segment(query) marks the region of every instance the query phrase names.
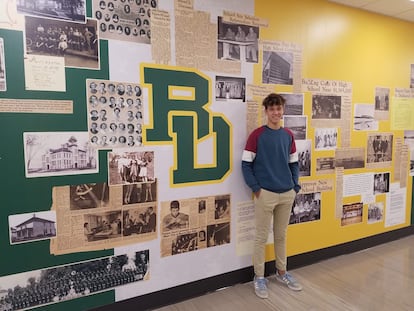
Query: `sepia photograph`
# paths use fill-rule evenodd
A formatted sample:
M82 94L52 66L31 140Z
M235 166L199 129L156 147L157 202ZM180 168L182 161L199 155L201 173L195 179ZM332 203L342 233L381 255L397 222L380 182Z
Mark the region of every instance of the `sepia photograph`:
M230 222L225 222L227 223L223 223L208 225L207 228L207 247L220 246L218 245L229 244L230 242Z
M365 149L363 148L339 148L335 150L335 167L342 167L345 169L365 168Z
M230 217L230 195L226 195L222 196L216 196L215 199L215 217L214 217L216 220L221 219L229 219Z
M312 95L312 119L341 119L341 96L331 95Z
M23 134L24 143L25 165L26 178L37 177L88 174L97 173L99 168L98 163L98 151L90 145L87 132L27 132Z
M68 1L56 0L48 0L46 1L17 1L17 9L18 13L25 15L30 15L45 18L63 20L72 21L81 23L85 23L86 7L85 0Z
M3 293L0 302L0 310L14 310L29 309L87 296L112 289L116 287L135 282L149 279L149 249L135 252L74 263L42 269L24 272L0 277L0 284L7 284L8 290Z
M262 79L262 83L267 84L293 85L293 62L294 56L293 52L283 52L267 51L263 51Z
M220 76L216 76L216 101L229 101L243 102L245 101L246 83L245 78L233 77Z
M296 116L284 115L283 118L283 126L288 129L291 130L294 136L295 140L305 140L307 135L307 116Z
M197 232L195 233L191 233L181 234L177 235L175 239L172 240L172 255L175 255L188 252L197 250L198 248L198 236Z
M122 187L122 192L123 204L134 204L148 202L157 202L157 180L148 182L132 183L124 184Z
M109 203L109 185L105 182L103 183L92 183L73 185L70 186L70 210L80 210L92 208L107 207Z
M143 206L141 207L129 208L123 210L123 225L122 232L123 236L127 236L136 235L147 233L156 232L157 218L156 210L156 206L149 206L145 207Z
M310 140L297 140L296 143L296 148L298 156L299 172L299 176L310 176L311 170L311 145L312 141Z
M333 174L335 171L335 158L333 157L322 157L320 158L316 158L316 174Z
M218 58L220 59L244 62L253 63L258 63L258 49L259 27L241 24L226 22L219 15L217 24L218 34Z
M158 0L144 1L122 0L120 1L93 1L93 16L99 23L100 34L102 39L110 39L149 44L151 40L151 10L158 8Z
M354 123L353 121L355 131L377 131L378 129L379 124L377 120L375 120L375 114L374 105L370 104L355 104L354 115Z
M390 180L390 173L388 172L384 173L375 173L374 176L374 187L373 191L374 195L383 193L387 193L389 192Z
M126 149L114 149L110 152L108 152L108 175L109 185L125 185L139 183L146 183L155 181L154 170L154 151L130 151ZM155 200L149 196L153 194L151 186L148 189L149 192L145 194L148 200Z
M342 212L341 222L341 226L345 226L362 222L363 214L363 203L361 202L356 202L358 203L347 204L343 205Z
M121 231L122 227L121 218L121 210L115 210L117 211L101 212L102 213L85 214L83 215L84 219L84 231L85 241L90 242L117 238L121 237Z
M35 211L37 212L30 213L10 215L8 216L9 223L10 243L13 244L36 241L41 240L48 239L56 237L56 211Z
M186 206L184 212L179 200L173 200L169 202L169 212L163 216L162 221L162 232L165 232L175 230L184 229L188 229L190 225L189 208L190 207Z
M304 95L302 92L301 94L295 93L278 93L285 99L284 114L285 115L303 115Z
M392 161L393 137L393 134L389 133L377 133L368 135L367 144L367 164L386 162L389 163Z
M305 193L307 194L299 193L297 194L294 201L290 217L289 224L294 224L306 222L319 220L321 216L320 214L321 206L321 194L319 191L314 193Z
M374 202L376 203L372 203L368 204L368 224L376 223L384 220L384 206L382 202Z
M314 142L315 144L315 150L333 150L337 148L338 129L336 128L316 128L314 132L315 134Z
M25 53L29 55L37 55L63 57L64 61L66 67L70 67L96 69L100 69L99 56L99 39L96 20L88 19L85 24L32 17L26 15L25 20Z

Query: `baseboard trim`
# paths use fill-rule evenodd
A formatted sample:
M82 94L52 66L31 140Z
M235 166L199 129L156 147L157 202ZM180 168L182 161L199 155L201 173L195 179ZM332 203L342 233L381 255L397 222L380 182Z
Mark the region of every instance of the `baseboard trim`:
M253 267L245 268L178 286L125 300L112 304L99 307L91 310L96 311L104 311L121 310L125 311L150 310L200 296L219 289L237 284L251 281L253 276ZM337 256L347 254L365 249L381 244L389 242L414 234L414 226L410 226L404 228L368 237L322 249L288 257L288 267L290 270L311 264ZM269 275L275 272L274 262L266 262L266 274Z

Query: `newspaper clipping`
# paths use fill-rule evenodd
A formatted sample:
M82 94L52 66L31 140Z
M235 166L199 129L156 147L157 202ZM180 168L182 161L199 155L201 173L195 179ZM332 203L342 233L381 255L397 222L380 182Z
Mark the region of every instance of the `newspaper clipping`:
M230 217L231 213L230 209L231 205L230 194L189 199L187 199L161 202L161 256L164 257L179 254L196 250L230 243Z
M53 187L53 201L52 210L56 210L58 233L56 238L51 242L50 249L51 253L56 255L77 252L99 250L155 239L157 235L156 217L157 206L156 201L145 202L133 204L123 205L123 186L110 186L106 183L89 183L76 185Z
M302 79L302 92L312 92L312 109L311 126L317 128L329 128L340 127L340 131L341 137L340 141L342 147L350 147L350 126L352 99L352 82L332 80L308 79Z

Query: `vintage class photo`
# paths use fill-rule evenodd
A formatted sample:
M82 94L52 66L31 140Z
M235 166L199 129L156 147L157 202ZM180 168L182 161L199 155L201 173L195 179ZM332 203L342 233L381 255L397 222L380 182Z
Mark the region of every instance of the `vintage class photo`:
M65 66L70 67L96 69L100 69L99 56L99 37L96 20L88 19L85 24L55 20L26 16L25 19L25 50L28 55L39 55L63 57L65 60Z

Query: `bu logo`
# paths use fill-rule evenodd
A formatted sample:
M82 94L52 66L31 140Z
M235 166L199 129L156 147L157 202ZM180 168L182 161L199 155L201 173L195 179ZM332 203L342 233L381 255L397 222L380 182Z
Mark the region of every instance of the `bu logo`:
M222 114L213 113L209 110L211 94L211 83L208 77L194 69L183 68L145 64L141 66L141 77L143 77L145 86L149 88L149 116L150 124L145 129L145 144L174 144L174 165L170 172L170 180L171 186L182 186L199 183L215 183L222 180L230 173L232 156L231 151L231 125ZM214 141L212 151L213 164L197 164L197 145L206 138Z

